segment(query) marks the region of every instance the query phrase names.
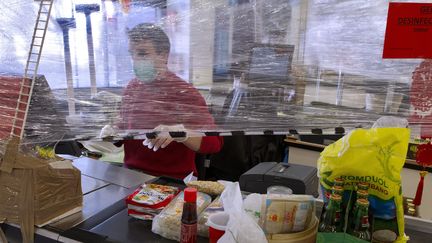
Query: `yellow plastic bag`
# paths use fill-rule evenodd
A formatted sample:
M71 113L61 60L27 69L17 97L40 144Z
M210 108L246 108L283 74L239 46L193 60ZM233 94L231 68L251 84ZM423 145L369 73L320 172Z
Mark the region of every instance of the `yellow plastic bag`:
M407 152L410 133L409 129L405 128L374 128L369 130L363 129L358 129L351 132L339 140L329 146L322 152L318 162L318 172L320 179L320 183L325 192L330 192L334 179L340 177L345 180L344 190L347 192L354 190L355 186L358 182L369 182L369 198L371 210L373 215L374 231L381 230L390 230L396 233L397 237L396 242L405 242L407 238L404 233L404 216L402 200L401 171L405 162Z

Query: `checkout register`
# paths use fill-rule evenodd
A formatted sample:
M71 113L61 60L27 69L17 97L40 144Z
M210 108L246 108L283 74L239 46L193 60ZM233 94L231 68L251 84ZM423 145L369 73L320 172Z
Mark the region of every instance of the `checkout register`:
M257 165L242 175L239 181L241 190L248 192L265 194L267 192L267 188L271 186L284 186L290 188L294 194L304 194L313 195L314 197L318 197L318 184L317 169L309 166L302 165L271 162L265 162Z

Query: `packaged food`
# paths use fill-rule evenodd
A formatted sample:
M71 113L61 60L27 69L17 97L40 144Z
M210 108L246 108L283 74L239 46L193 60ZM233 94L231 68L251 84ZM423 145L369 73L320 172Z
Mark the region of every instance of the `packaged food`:
M209 228L206 224L208 219L210 216L219 212L223 212L224 211L223 206L221 202L219 197L218 196L200 215L198 221L198 235L201 236L205 237L209 237L209 233L208 228Z
M156 215L160 213L165 206L169 204L174 197L178 192L178 188L170 186L154 184L144 184L133 193L126 198L126 200L128 207L128 214L133 217L146 220L150 220Z
M360 189L367 189L369 203L369 210L372 232L372 238L378 238L382 232L394 232L386 235L396 236L396 242L405 242L407 239L404 232L404 213L401 183L401 171L405 162L410 134L409 128L373 128L371 129L358 129L353 131L334 143L326 147L318 161L318 167L320 183L325 193L331 190L335 178L340 178L344 180L344 190L347 197L344 197L344 205L348 205L353 204L356 195L355 190L360 185ZM347 206L347 211L351 208Z
M223 192L224 188L224 185L218 182L212 181L190 181L186 183L188 185L187 186L196 188L198 191L211 195L219 195Z
M171 203L164 208L161 213L154 217L152 225L152 232L160 235L166 238L179 241L180 240L181 222L182 210L183 212L184 196L182 191L171 201ZM203 210L211 203L211 197L204 193L198 192L196 206L197 204L197 214L200 215Z
M158 214L156 213L150 213L137 211L132 209L128 208L128 215L135 218L143 220L151 220Z
M315 199L309 195L287 195L283 196L279 195L276 197L267 197L263 206L260 223L264 231L268 234L279 234L297 232L305 230L315 214Z

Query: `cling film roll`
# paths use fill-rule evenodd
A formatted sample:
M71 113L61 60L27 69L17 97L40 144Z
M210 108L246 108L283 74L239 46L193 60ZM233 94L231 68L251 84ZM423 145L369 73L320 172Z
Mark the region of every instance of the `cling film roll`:
M370 207L373 218L373 222L372 233L385 230L394 232L397 237L395 242L405 242L407 239L404 232L404 216L403 212L401 178L401 171L405 162L410 134L410 130L406 128L374 128L370 129L360 129L354 130L334 143L325 148L318 161L318 172L322 189L328 193L332 188L334 179L339 178L344 179L344 185L345 195L349 195L352 191L356 190L357 183L361 182L365 182L369 184L369 195ZM349 202L344 202L345 206Z

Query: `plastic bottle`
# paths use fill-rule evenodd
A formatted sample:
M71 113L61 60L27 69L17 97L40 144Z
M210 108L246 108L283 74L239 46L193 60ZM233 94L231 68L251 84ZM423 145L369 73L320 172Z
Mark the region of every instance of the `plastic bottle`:
M182 215L181 222L181 230L180 243L197 243L197 208L196 204L197 196L197 190L194 188L186 188L184 191L184 202Z

